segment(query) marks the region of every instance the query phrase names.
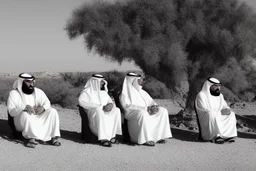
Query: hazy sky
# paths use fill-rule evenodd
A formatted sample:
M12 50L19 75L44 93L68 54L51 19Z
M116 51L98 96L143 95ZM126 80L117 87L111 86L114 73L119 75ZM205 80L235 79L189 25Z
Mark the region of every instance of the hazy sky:
M87 0L0 0L0 72L47 71L57 72L64 71L100 71L118 69L116 70L135 69L134 65L127 62L122 64L122 67L117 63L110 62L94 53L88 52L85 47L82 37L71 41L64 30L67 21L71 16L73 10L82 4Z
M121 65L108 61L94 53L88 52L86 49L82 38L77 39L70 41L64 30L67 21L71 16L73 10L85 2L91 1L93 0L0 0L0 72L27 72L48 71L52 72L85 71L104 71L116 69L117 70L125 70L136 69L135 65L126 62ZM254 7L256 7L256 0L243 0L246 1Z

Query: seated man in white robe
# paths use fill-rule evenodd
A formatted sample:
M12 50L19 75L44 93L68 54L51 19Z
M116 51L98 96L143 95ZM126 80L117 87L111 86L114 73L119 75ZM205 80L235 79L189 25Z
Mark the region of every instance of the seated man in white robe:
M208 78L205 82L201 90L196 97L195 104L195 108L198 116L201 133L201 138L207 141L211 141L218 144L223 144L225 141L230 142L235 142L235 137L237 136L236 119L234 112L230 108L225 101L223 96L220 92L220 88L221 84L220 81L215 78Z
M16 130L22 132L23 137L25 138L25 147L35 148L35 145L39 143L35 140L40 140L44 142L49 141L51 145L59 146L62 144L58 141L58 137L60 137L59 122L59 118L58 114L56 110L52 108L49 100L45 94L41 89L34 87L35 77L30 75L26 73L21 73L19 77L15 82L13 86L13 90L10 91L9 97L7 103L7 109L9 113L13 118Z
M166 141L165 139L172 137L172 134L170 128L168 111L164 108L157 105L156 103L150 96L147 92L142 89L142 80L140 75L133 73L128 73L125 78L123 84L122 91L120 95L120 102L125 112L125 117L128 122L128 129L130 136L131 141L135 143L150 146L155 146L155 143L165 143Z
M122 135L121 122L121 116L120 109L116 107L111 98L108 94L107 82L102 75L98 74L93 74L91 78L87 82L84 88L79 97L78 101L80 106L84 108L88 116L89 126L93 134L97 136L102 146L109 147L118 142L117 138L116 140L116 135Z

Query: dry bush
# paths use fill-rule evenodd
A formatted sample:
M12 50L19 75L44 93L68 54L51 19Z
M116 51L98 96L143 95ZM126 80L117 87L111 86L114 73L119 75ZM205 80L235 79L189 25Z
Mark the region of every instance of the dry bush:
M10 90L12 90L12 86L15 80L14 79L2 78L0 80L0 102L5 102L6 104L9 94Z
M170 90L165 86L165 84L157 80L152 77L148 76L148 78L147 78L143 87L144 90L148 92L151 96L152 98L163 99L168 99L172 98Z
M65 81L70 83L71 84L75 87L77 87L84 86L89 78L90 78L91 74L92 73L86 72L88 73L80 72L75 72L77 73L70 72L66 72L64 73L60 73L61 78Z
M53 105L54 104L58 104L63 107L68 108L76 108L76 106L78 103L78 96L81 90L81 88L76 88L68 82L66 82L61 79L39 79L38 81L37 79L36 86L39 88L43 90Z
M255 101L255 93L254 92L246 91L248 92L243 92L243 94L241 96L241 100L243 101L250 102Z
M122 72L114 71L110 71L112 72L107 72L101 73L106 79L108 83L108 88L110 91L114 91L117 92L121 90L122 88L122 86L126 73Z
M230 102L239 102L240 100L240 98L233 92L229 89L224 86L221 87L221 92L224 96L225 100L229 101Z

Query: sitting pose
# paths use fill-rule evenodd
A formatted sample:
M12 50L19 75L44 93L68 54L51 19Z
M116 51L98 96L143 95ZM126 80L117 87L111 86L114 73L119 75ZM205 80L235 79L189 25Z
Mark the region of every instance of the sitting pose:
M122 135L121 122L121 116L120 109L116 107L112 100L108 94L107 82L102 75L98 74L93 74L91 78L87 82L83 90L80 95L78 100L80 106L84 108L88 116L89 122L89 126L93 134L96 135L103 146L109 147L113 146L110 144L118 143L117 138L116 140L116 135Z
M223 97L223 96L220 92L220 88L221 84L220 81L215 78L208 78L205 82L201 90L198 94L195 101L195 108L198 116L201 133L201 137L203 140L210 141L220 144L223 144L225 141L230 142L235 142L234 136L235 137L237 136L236 119L234 112L230 108L227 104Z
M56 110L52 108L49 100L45 94L41 89L34 87L35 77L30 75L26 73L21 73L19 77L15 82L13 86L14 90L11 90L9 96L7 103L7 108L8 112L13 118L15 127L17 131L21 131L23 136L25 139L25 146L32 148L35 148L35 145L39 143L35 140L40 140L44 142L49 141L52 145L59 146L62 144L58 141L58 137L60 137L59 122L59 116Z
M120 102L125 111L125 117L128 122L128 128L130 136L131 141L135 143L142 144L150 146L154 146L156 142L157 143L164 143L167 141L164 139L172 137L170 128L168 111L164 108L157 105L147 92L142 89L142 80L140 75L133 73L128 73L125 78L123 84L122 91L120 95Z

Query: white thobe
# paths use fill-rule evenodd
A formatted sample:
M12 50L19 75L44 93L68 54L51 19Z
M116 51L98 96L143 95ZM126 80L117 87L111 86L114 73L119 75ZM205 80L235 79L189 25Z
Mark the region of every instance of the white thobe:
M128 121L128 128L131 140L133 142L140 144L144 144L145 142L152 141L156 142L159 140L168 138L172 137L171 130L170 132L169 117L168 112L165 108L161 107L159 107L159 112L153 115L149 114L146 109L136 110L131 110L126 115L125 113L125 117Z
M106 91L100 91L99 93L100 101L102 102L98 103L89 100L91 99L86 92L82 92L79 97L78 102L79 100L79 105L84 108L88 116L89 122L89 126L93 134L97 136L99 141L100 140L110 140L116 136L118 133L118 135L122 135L121 122L121 116L120 109L116 107L112 100ZM110 112L104 112L102 107L109 103L113 103L114 106Z
M167 109L160 107L158 113L154 114L155 115L150 115L147 110L147 107L152 105L156 105L156 104L149 94L143 90L140 91L140 92L135 95L136 94L132 94L130 95L135 97L132 99L136 99L136 103L130 103L130 99L126 97L121 94L120 99L120 101L125 111L125 117L128 121L128 128L130 136L132 142L140 144L143 144L149 141L153 141L156 142L159 140L168 138L172 137L172 135L169 122L169 117ZM138 102L140 101L144 101L142 103ZM140 99L142 98L143 100Z
M51 107L50 102L46 95L41 89L35 88L34 94L28 95L23 94L23 99L17 89L10 92L7 104L7 108L9 113L14 119L14 124L17 130L22 132L23 137L28 139L33 138L44 141L49 141L53 137L60 137L59 122L59 116L56 110ZM42 114L38 115L26 113L24 110L27 104L33 107L43 106L45 110Z
M235 137L237 136L236 119L235 114L232 110L230 115L222 115L221 112L222 109L230 109L223 97L222 93L218 96L212 96L207 94L206 91L201 91L197 96L196 98L195 105L200 125L201 131L201 135L203 140L213 140L215 137L220 136L223 138L228 138Z

